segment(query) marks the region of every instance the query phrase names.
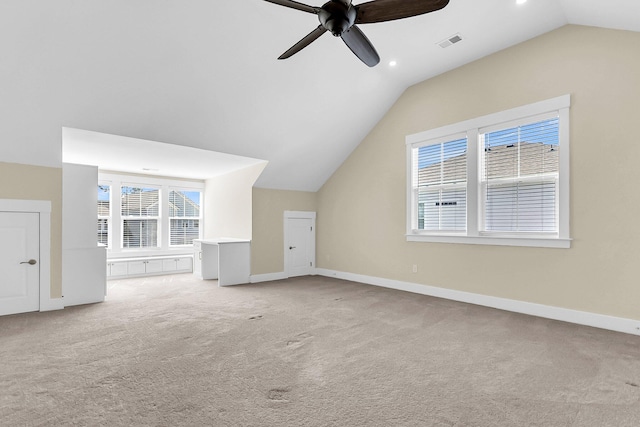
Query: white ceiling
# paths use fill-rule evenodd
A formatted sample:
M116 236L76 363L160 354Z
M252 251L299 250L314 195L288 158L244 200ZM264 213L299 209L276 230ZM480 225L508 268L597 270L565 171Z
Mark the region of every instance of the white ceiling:
M270 161L256 185L260 187L316 191L366 135L407 87L492 53L570 23L640 31L640 0L531 0L520 6L513 0L451 0L446 9L430 14L398 21L360 26L379 51L382 61L371 70L354 57L342 42L327 34L289 60L279 61L275 58L318 25L316 16L258 0L55 0L1 0L0 5L0 88L9 96L0 96L0 111L9 120L22 120L15 111L28 111L31 117L40 117L44 127L68 127L180 145ZM436 43L458 32L465 40L443 50ZM191 162L190 156L182 154L172 162ZM391 59L399 64L394 68L387 66ZM23 123L26 133L34 123Z
M68 163L99 166L101 170L135 173L140 174L204 180L249 167L267 161L178 145L171 144L69 128L63 128L63 162Z

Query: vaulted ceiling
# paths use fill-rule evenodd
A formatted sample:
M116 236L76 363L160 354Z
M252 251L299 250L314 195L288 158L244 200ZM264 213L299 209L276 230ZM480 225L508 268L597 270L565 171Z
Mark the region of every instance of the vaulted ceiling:
M0 113L6 121L20 124L30 139L68 127L180 145L270 161L256 185L261 187L313 191L318 190L408 86L570 23L640 31L640 1L632 0L529 0L520 6L513 0L452 0L442 11L403 20L360 26L381 54L381 64L370 69L353 56L340 40L327 34L292 58L280 62L275 58L318 25L316 16L259 0L3 0L0 6ZM443 50L437 43L458 33L463 40Z

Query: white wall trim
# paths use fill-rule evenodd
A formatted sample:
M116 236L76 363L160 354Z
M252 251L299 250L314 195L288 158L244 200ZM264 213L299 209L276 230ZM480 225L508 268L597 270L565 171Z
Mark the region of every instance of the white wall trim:
M39 215L40 219L40 311L46 311L59 310L64 308L64 302L63 298L51 298L51 261L50 257L51 251L51 202L47 202L48 206L46 211L41 211Z
M571 103L571 97L569 93L561 96L506 110L448 125L406 136L405 142L409 146L413 144L418 144L424 141L458 134L469 129L487 127L495 124L504 123L519 119L542 114L553 111L569 108Z
M572 239L551 238L531 237L493 236L440 235L430 234L419 235L415 234L409 234L405 236L408 242L414 242L449 243L483 245L508 246L536 247L549 248L563 248L567 249L571 247Z
M284 211L284 218L297 218L316 219L316 212L312 211Z
M51 214L51 202L47 200L31 200L9 199L0 199L0 211L11 212L47 213Z
M566 322L636 335L640 335L640 320L617 317L527 302L490 296L455 290L401 281L318 268L315 272L319 275L404 291L488 307L529 315Z
M9 212L22 212L37 213L39 216L40 253L39 301L39 311L59 310L64 308L64 303L62 298L51 298L50 291L51 293L51 201L45 200L0 199L0 211Z
M250 283L257 283L273 281L286 279L287 275L283 272L278 272L274 273L270 273L254 275L250 275Z

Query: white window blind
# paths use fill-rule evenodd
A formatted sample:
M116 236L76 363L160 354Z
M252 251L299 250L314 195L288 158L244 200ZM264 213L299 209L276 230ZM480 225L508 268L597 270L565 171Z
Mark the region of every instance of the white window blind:
M484 220L483 232L515 232L558 233L559 130L559 120L557 116L551 118L497 130L480 130L481 143L483 144L481 182Z
M414 173L417 177L415 190L418 202L417 225L417 230L440 231L466 231L466 193L467 173L466 169L467 157L467 139L463 138L445 142L426 145L416 149L414 155Z
M97 210L98 214L97 223L97 239L98 243L107 246L109 245L109 227L111 212L111 187L108 185L98 185L97 190Z
M158 224L160 209L160 191L156 188L145 188L130 186L121 186L121 214L123 222L122 231L122 248L133 248L158 247Z
M170 239L170 246L192 245L194 239L200 238L200 219L201 211L200 207L201 201L201 192L197 191L188 191L170 190L169 195L169 205L170 227L169 233Z

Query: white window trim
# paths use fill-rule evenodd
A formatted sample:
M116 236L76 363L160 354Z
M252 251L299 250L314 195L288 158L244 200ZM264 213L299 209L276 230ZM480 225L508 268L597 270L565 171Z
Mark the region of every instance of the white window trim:
M184 181L175 179L99 172L98 184L111 186L111 228L109 238L108 258L118 258L136 256L153 256L187 254L192 254L192 245L169 246L169 219L168 205L161 202L160 209L160 219L158 225L158 247L134 248L122 248L122 217L121 213L120 192L122 186L152 187L160 189L160 200L169 200L168 194L170 190L200 191L202 194L200 210L200 239L203 234L205 213L204 211L205 183L197 181Z
M570 94L480 117L407 136L406 141L407 188L406 201L406 240L413 242L453 243L469 244L560 248L570 248L571 242L570 234L569 191L570 186L569 153L570 145L569 120ZM505 124L525 122L535 117L555 112L559 115L559 172L558 233L551 236L541 233L527 235L526 233L502 234L492 233L490 237L480 231L479 222L480 216L479 199L481 192L478 164L480 149L478 137L481 129L496 126L501 127ZM467 231L465 235L455 233L419 232L413 228L417 222L417 205L413 189L414 176L413 159L413 150L419 147L453 137L457 137L461 134L467 134Z

